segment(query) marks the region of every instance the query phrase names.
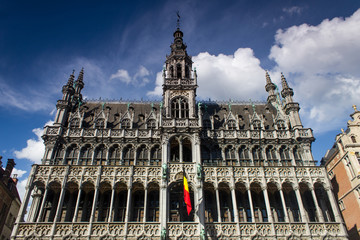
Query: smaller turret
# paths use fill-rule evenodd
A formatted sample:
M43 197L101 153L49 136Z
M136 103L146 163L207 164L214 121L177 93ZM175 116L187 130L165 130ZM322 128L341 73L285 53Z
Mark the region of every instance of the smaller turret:
M80 101L82 101L82 97L81 90L83 89L84 85L83 79L84 73L84 69L82 68L79 74L77 79L74 84L74 88L75 90L73 102L76 104L77 103Z
M70 100L74 93L74 89L73 85L74 81L74 71L75 71L74 69L68 80L67 84L64 85L62 89L63 97L62 101L66 101L68 102Z
M293 102L292 96L294 95L293 89L289 87L286 79L283 74L282 72L281 75L282 89L281 93L283 98L284 98L286 103L290 103Z

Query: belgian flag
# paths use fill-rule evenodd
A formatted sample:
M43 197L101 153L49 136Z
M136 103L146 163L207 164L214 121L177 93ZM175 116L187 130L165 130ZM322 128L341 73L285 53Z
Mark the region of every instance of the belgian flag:
M187 177L186 179L185 170L184 172L183 180L184 190L184 201L186 205L188 215L190 215L190 213L192 209L190 195L188 184Z

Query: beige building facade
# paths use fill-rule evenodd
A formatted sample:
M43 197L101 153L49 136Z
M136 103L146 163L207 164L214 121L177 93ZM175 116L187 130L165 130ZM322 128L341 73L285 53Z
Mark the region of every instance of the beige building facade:
M342 130L342 132L336 136L336 140L333 146L326 154L321 163L325 166L333 186L333 190L338 202L343 218L345 222L350 239L360 239L360 111L357 110L356 106L354 106L354 112L350 115L352 119L348 121L346 131Z
M84 71L81 70L76 80L73 72L62 90L63 98L57 102L57 112L53 126L45 126L43 138L46 148L42 163L34 165L29 176L26 192L11 239L171 239L249 239L348 239L343 225L325 168L316 166L311 151L311 144L314 140L311 128L303 128L299 114L299 104L293 101L293 92L283 75L281 96L269 75L265 72L264 85L269 95L266 102L230 102L196 101L197 75L183 40L183 32L177 27L170 53L166 58L163 74L163 100L156 102L91 101L82 99L81 92L84 86ZM189 215L184 204L183 185L184 173L188 179L192 209ZM30 198L32 202L27 219L23 219Z

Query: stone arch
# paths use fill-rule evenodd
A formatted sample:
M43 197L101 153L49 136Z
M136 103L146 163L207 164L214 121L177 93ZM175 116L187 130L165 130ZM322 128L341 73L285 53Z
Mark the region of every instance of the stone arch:
M232 202L231 191L228 183L224 182L220 182L218 185L219 196L220 206L220 214L222 222L234 222L233 204Z
M68 181L66 184L65 193L62 206L61 208L60 217L60 221L63 222L71 222L73 219L75 209L78 195L79 187L78 183L74 181Z
M110 205L112 188L111 183L108 181L102 181L100 184L97 202L95 210L95 216L97 216L97 217L96 221L101 222L107 221L108 218L110 213Z
M329 201L328 195L324 187L324 184L320 182L315 182L314 185L314 189L317 200L325 222L335 222L335 219L333 210L331 206L330 199Z
M82 189L80 197L79 207L76 221L79 222L88 222L90 219L92 207L94 199L95 187L94 183L90 181L85 181L82 185Z
M42 222L52 222L54 219L56 212L59 200L61 189L61 183L55 180L54 180L47 185L47 193L45 197L45 202L43 212L40 218Z
M147 189L146 205L147 207L145 209L146 213L145 218L147 222L158 222L159 220L159 215L160 207L159 209L160 203L160 187L158 183L153 181L149 183L148 182Z
M82 165L88 165L92 164L92 160L93 146L90 144L84 144L80 149L79 164Z
M65 163L69 165L73 165L77 163L77 160L79 156L79 148L78 144L74 143L72 143L66 148L65 159Z
M194 193L193 189L194 189L193 185L190 181L189 183L189 189L191 202L192 206L192 210L188 216L187 212L186 207L184 204L183 182L182 180L181 180L177 180L168 185L168 192L169 196L168 200L169 210L169 219L167 219L171 222L193 222L194 220Z
M98 144L95 148L95 150L94 161L95 165L105 165L106 163L106 158L107 148L105 144L101 143L102 144Z
M313 197L312 196L311 190L309 190L313 187L307 182L303 181L299 183L299 188L301 195L302 200L307 216L307 217L310 222L314 222L318 221L318 218L316 213L316 209Z
M250 188L253 206L254 214L254 218L255 222L267 222L269 221L265 203L264 195L262 190L262 186L260 182L256 181L254 181L250 184Z
M227 146L226 144L224 151L225 149L225 161L227 166L230 166L237 165L237 159L236 152L237 152L234 146L230 144L228 144Z
M279 190L279 185L278 183L274 181L271 181L267 183L267 190L270 206L270 210L272 214L273 220L275 222L284 222L285 220L285 214Z
M284 197L285 203L287 209L286 209L289 219L290 222L300 222L300 214L299 205L294 188L295 186L295 184L289 181L284 181L282 184L282 189Z
M149 147L145 144L141 144L136 150L136 165L140 165L140 166L144 165L148 165L149 163Z
M143 184L144 183L136 182L134 184L133 182L131 193L131 208L132 210L130 216L131 221L138 222L142 222L143 220L144 213L145 209L144 210L145 192L145 188Z
M205 207L205 222L218 222L218 213L217 209L216 196L214 184L210 182L205 182L203 186L204 191Z
M176 119L183 118L188 118L189 116L189 102L187 98L183 96L177 96L171 99L171 114L172 118L178 118Z
M113 209L110 210L113 211L112 218L111 220L115 222L123 222L125 221L126 207L127 205L128 187L125 182L120 181L116 183L114 187L115 191L114 202Z
M249 154L249 150L246 145L242 145L238 147L239 164L242 166L249 166L251 164L251 160Z
M160 144L155 144L151 147L150 152L150 165L159 165L161 164L162 156L161 148Z
M126 165L130 165L130 166L134 164L135 156L135 146L132 144L127 144L122 150L122 164Z
M269 166L277 166L279 161L277 156L276 153L276 148L272 145L268 145L265 150L266 158L267 158L267 162Z
M239 221L242 222L252 222L252 217L249 199L248 196L248 187L246 183L242 181L240 181L235 184L235 190L237 205L237 209L239 217Z
M109 155L108 153L109 159L108 164L111 165L118 165L120 164L121 156L122 151L119 144L112 144L109 148Z

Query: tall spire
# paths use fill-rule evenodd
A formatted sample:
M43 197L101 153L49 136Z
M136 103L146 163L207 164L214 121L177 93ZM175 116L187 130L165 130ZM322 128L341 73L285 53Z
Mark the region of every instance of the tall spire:
M281 76L282 88L285 89L289 88L287 81L282 72L281 71Z
M283 97L288 101L286 102L292 102L292 98L291 98L294 94L293 89L289 87L289 86L286 79L283 74L282 72L281 74L282 89L281 93Z

